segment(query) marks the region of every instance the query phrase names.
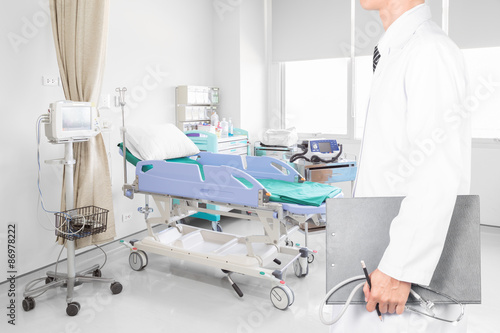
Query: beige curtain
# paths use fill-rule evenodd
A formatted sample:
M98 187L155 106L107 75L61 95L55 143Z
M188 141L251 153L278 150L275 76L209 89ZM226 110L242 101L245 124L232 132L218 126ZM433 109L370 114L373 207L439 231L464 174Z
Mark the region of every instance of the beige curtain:
M74 101L88 101L97 103L100 92L102 77L104 69L108 28L109 0L50 0L50 6L52 26L60 74L66 99ZM74 207L81 207L93 205L109 210L107 228L106 232L77 240L75 247L79 248L94 244L106 242L113 239L116 235L115 230L111 183L106 152L104 142L101 134L88 141L74 144L74 153L76 161L74 180L75 197ZM63 196L62 209L66 206Z

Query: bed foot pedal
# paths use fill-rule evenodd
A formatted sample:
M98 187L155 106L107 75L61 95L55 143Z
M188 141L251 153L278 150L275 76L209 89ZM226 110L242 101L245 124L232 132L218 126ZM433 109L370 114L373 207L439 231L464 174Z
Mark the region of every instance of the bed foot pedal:
M233 288L238 295L239 297L243 297L243 293L239 287L237 285L231 278L230 276L231 272L228 272L227 275L227 277Z

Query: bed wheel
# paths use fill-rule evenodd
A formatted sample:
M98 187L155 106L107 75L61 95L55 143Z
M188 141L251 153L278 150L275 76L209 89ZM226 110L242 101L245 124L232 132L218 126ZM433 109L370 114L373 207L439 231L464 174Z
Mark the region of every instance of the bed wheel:
M273 305L277 308L281 310L287 309L292 303L293 305L294 297L292 290L286 286L277 286L273 288L272 287L270 294L270 298Z
M303 258L298 258L300 259L295 260L293 264L294 272L296 276L300 278L303 277L307 276L308 272L308 260L300 260Z
M309 253L308 256L308 263L312 263L313 262L315 258L313 253Z
M148 263L148 259L147 255L144 251L140 250L132 252L131 252L129 256L129 263L132 269L136 271L140 271L146 267Z
M294 245L293 241L287 239L285 242L285 245L288 246L293 247Z

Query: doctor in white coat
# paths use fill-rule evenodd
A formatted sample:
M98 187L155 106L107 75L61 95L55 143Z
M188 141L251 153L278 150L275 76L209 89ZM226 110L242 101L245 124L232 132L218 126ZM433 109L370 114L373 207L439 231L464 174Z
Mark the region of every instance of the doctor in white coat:
M466 321L462 320L458 325L449 324L404 310L411 284L429 285L442 251L457 194L469 194L470 180L471 138L470 121L465 104L467 93L467 80L463 57L458 47L431 19L430 8L421 0L361 0L362 8L369 10L378 10L386 32L377 45L374 56L374 73L361 151L357 181L354 192L354 197L405 196L399 214L392 222L390 230L390 242L377 269L371 273L372 290L365 284L366 309L362 306L353 306L346 318L342 318L340 327L331 327L333 332L466 332ZM377 303L384 318L384 322L379 321L374 311ZM454 319L460 312L456 309L448 314Z

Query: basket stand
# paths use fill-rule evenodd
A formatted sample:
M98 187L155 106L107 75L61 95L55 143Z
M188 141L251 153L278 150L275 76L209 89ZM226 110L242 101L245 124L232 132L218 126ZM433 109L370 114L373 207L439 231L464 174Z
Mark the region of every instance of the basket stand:
M23 308L26 312L32 310L35 306L34 298L44 292L50 289L60 287L67 287L67 293L66 300L67 304L66 313L70 316L75 316L80 311L80 304L73 301L74 287L82 283L98 282L103 283L109 283L112 294L119 294L122 290L122 285L111 278L102 278L98 264L91 267L77 272L75 270L75 239L67 239L65 243L67 252L67 273L56 273L52 271L47 271L47 277L43 286L33 289L29 289L30 283L27 286L24 293ZM73 154L73 141L64 142L65 146L65 154L64 159L60 162L64 164L65 178L65 189L66 205L68 210L73 208L74 197L73 193L74 185L73 181L74 167L75 162ZM92 274L92 276L87 275Z

